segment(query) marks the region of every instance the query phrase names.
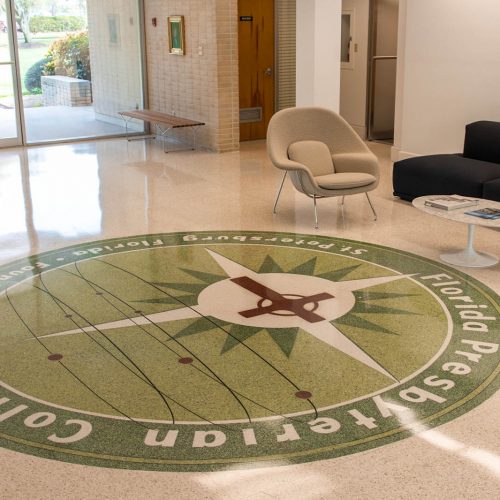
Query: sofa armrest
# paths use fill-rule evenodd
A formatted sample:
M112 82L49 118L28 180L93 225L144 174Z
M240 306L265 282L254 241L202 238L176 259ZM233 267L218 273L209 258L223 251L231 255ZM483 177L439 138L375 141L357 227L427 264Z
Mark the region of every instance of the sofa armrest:
M500 164L500 122L486 121L479 121L467 125L465 135L464 151L463 155L467 158Z

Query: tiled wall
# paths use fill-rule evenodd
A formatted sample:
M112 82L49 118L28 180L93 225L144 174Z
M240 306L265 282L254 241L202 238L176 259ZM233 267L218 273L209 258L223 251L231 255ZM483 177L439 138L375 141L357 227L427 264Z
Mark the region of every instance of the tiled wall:
M122 119L118 116L119 111L134 109L142 106L143 99L141 77L140 26L138 4L137 0L87 0L90 57L92 77L92 93L94 109L98 118L103 120L122 124Z
M149 105L151 109L205 122L206 126L201 128L198 133L198 144L218 152L237 150L239 146L238 58L237 35L237 0L145 0L146 41ZM185 56L169 54L167 18L172 15L183 15L185 24ZM156 28L152 23L156 17Z
M218 136L219 150L224 151L238 150L239 146L239 90L238 67L238 32L237 19L238 11L237 0L217 0L216 4L217 34L217 49L218 59L217 63L218 73L219 113Z

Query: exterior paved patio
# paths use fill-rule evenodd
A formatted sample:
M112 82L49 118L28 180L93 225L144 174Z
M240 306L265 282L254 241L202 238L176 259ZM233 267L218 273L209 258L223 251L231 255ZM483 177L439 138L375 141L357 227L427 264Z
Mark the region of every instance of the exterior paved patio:
M70 140L82 138L91 138L125 134L125 126L108 123L98 119L95 114L92 106L75 107L63 106L42 106L38 107L25 107L25 119L28 144L62 140ZM14 110L0 107L0 138L12 137L15 133L14 124Z

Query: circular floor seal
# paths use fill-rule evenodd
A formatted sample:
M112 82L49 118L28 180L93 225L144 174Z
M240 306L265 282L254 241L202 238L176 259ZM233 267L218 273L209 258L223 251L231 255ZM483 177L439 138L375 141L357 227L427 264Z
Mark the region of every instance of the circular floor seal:
M202 471L294 463L332 458L386 444L454 419L488 398L498 386L499 354L499 297L481 283L441 263L386 247L344 239L296 234L225 231L147 235L87 243L31 257L0 267L0 445L24 453L82 464L131 469Z

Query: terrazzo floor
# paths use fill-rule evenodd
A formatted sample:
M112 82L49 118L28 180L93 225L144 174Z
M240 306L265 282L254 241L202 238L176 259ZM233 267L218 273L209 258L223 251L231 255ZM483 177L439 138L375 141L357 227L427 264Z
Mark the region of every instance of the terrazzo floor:
M433 217L392 196L390 148L382 144L368 144L381 161L381 183L371 197L379 216L375 223L363 194L347 198L343 212L335 199L319 200L319 230L314 229L312 202L286 183L275 216L271 210L281 174L270 165L263 141L243 143L239 152L220 154L202 151L163 154L161 143L119 140L0 150L0 267L5 270L10 262L32 255L60 250L66 247L115 238L128 240L137 235L206 232L216 234L274 232L311 236L327 244L328 238L359 241L423 257L440 265L439 254L466 246L466 227L459 223ZM0 498L26 498L47 499L66 498L271 499L331 499L335 498L406 499L497 499L500 495L499 397L497 393L450 421L431 428L424 427L408 438L355 453L293 465L285 459L273 466L240 469L229 464L225 470L184 472L116 469L56 461L0 447ZM486 268L456 268L496 293L500 293L500 266ZM475 248L493 254L500 255L500 231L481 227L476 229Z

